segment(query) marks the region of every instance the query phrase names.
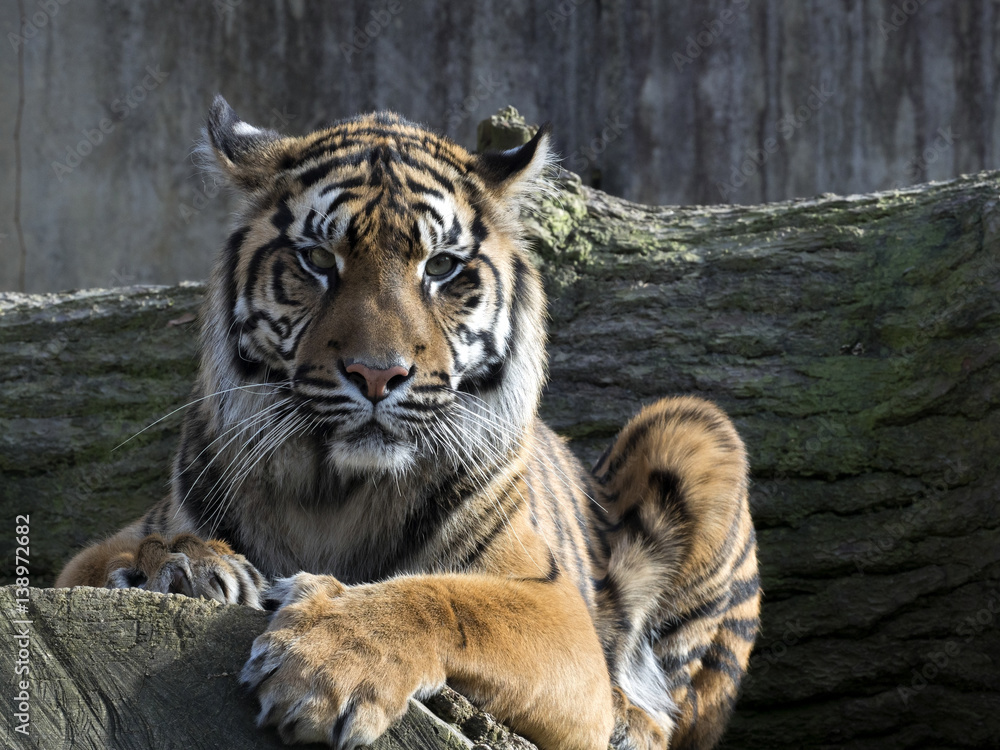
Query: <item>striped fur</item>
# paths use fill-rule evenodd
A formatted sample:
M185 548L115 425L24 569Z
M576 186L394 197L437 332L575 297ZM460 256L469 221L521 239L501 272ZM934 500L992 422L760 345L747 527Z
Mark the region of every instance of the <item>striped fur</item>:
M258 639L242 676L261 701L260 724L275 726L286 741L323 741L337 748L371 742L405 710L406 700L453 684L547 750L603 750L612 736L617 748L709 748L722 736L757 630L759 592L744 448L730 421L713 405L693 398L668 399L645 408L621 433L591 475L536 415L545 372L544 296L519 234L522 197L539 187L549 156L547 129L519 150L477 156L388 112L360 117L298 139L251 127L218 98L210 116L207 147L223 176L241 192L243 204L213 276L204 312L200 371L175 462L171 495L132 525L70 561L56 585L139 586L258 606L266 596L280 607L267 632ZM384 394L357 374L359 366L386 373Z

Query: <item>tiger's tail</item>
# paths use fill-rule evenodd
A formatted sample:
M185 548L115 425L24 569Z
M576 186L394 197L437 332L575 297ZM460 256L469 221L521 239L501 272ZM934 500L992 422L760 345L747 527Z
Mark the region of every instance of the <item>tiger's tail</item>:
M713 404L691 397L665 399L642 410L624 429L594 470L608 509L606 576L599 587L598 625L614 680L630 702L657 720L672 748L710 748L720 739L733 708L759 626L760 587L757 568L755 535L748 507L748 469L745 448L730 420Z

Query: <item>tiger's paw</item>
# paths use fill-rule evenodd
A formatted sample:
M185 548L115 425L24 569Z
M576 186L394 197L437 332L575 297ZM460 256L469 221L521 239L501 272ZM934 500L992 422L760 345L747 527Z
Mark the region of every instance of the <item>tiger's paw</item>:
M668 735L660 725L643 709L633 704L619 687L614 687L613 692L614 705L616 720L611 745L614 750L665 750L668 746Z
M109 562L106 586L110 588L140 588L161 593L174 593L211 599L226 604L241 604L261 610L262 593L267 590L267 582L261 573L241 555L236 554L226 543L219 540L205 541L191 534L181 534L169 542L157 533L142 539L135 552L118 555Z
M268 595L278 600L280 606L267 631L255 640L249 660L241 673L241 681L257 693L261 708L257 722L259 726L275 725L284 743L324 742L339 750L371 744L405 713L409 699L435 693L446 683L443 668L428 643L418 643L414 628L407 627L407 615L397 598L386 596L382 584L347 589L332 577L301 573L278 582Z

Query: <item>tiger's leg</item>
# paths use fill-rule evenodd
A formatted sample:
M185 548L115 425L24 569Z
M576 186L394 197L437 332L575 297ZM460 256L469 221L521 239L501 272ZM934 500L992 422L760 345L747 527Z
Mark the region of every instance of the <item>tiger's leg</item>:
M65 567L56 580L56 588L81 585L112 588L141 588L162 593L174 593L261 608L262 596L269 586L263 575L241 555L236 554L225 541L217 540L204 540L167 521L175 514L166 512L170 505L168 498L149 511L144 518L132 524L105 541L92 545L75 556Z
M431 695L448 683L534 741L542 750L606 750L613 726L612 692L603 653L581 594L565 575L536 579L512 579L480 574L407 575L374 584L346 587L331 577L301 573L278 582L271 592L282 604L266 633L257 638L241 679L257 692L261 707L258 724L276 726L284 742L326 742L339 749L371 744L406 710L408 698Z
M664 731L670 748L710 748L722 737L758 630L760 594L754 531L748 510L746 451L730 420L712 404L695 398L666 399L644 409L625 428L594 470L609 508L611 552L598 606L599 630L608 655L613 679L632 705L632 721L619 717L619 724L635 724L622 748L665 747L662 741L648 740L649 730L634 709L640 706Z

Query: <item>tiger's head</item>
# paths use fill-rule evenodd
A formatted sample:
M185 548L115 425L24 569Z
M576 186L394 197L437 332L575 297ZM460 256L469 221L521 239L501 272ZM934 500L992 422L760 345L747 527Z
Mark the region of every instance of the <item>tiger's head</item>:
M209 393L224 393L219 407L223 424L237 422L259 406L242 386L265 383L281 388L304 426L320 438L325 459L341 473L406 472L416 466L476 445L490 445L497 456L512 448L536 413L545 371L544 299L539 279L521 245L519 213L524 197L536 186L550 157L547 127L519 149L476 155L387 111L361 116L302 137L289 137L242 122L223 98L215 98L205 139L218 169L242 197L236 225L212 275L202 348L202 386Z

